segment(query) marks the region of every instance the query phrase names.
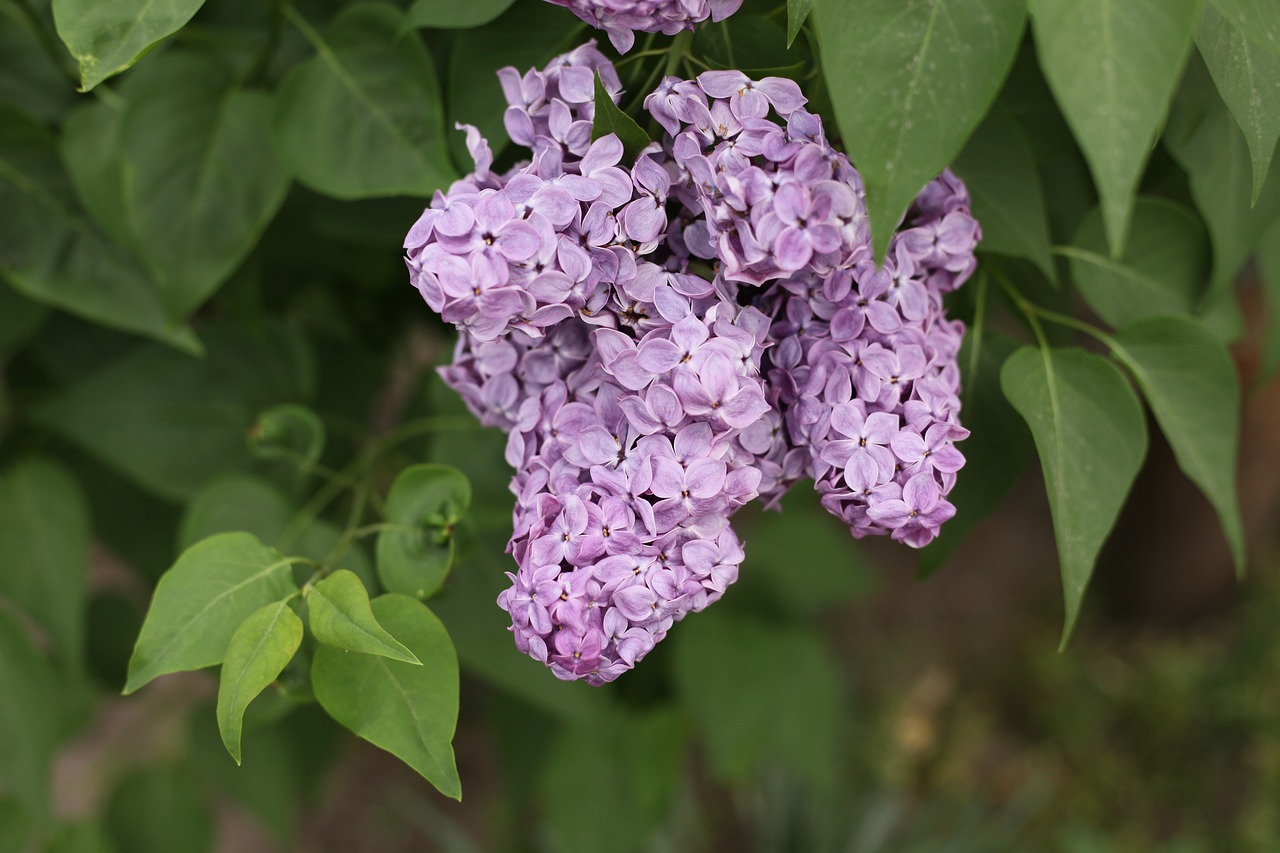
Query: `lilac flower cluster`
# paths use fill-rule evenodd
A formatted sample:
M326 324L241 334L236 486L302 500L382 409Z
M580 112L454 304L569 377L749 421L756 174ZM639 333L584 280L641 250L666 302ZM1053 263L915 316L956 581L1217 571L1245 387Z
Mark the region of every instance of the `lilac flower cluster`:
M961 466L957 354L963 329L943 316L941 297L971 275L978 232L961 182L945 172L918 197L881 268L872 261L861 180L845 156L831 148L796 83L778 77L753 81L738 72L707 72L694 81L667 78L644 102L667 135L627 162L617 137L590 138L594 73L616 101L622 87L605 59L591 43L525 75L501 71L510 137L531 150L531 159L498 176L484 139L467 128L477 171L435 198L404 241L412 280L430 306L461 330L454 362L441 373L483 423L506 430L516 503L510 549L519 567L498 602L510 615L517 646L564 678L603 684L632 667L683 617L717 600L736 578L744 555L728 517L757 496L772 504L799 478L812 477L826 507L846 521L855 536L886 534L918 548L955 512L946 497Z
M626 53L633 45L635 31L674 35L683 30L692 30L694 25L708 19L719 22L736 12L744 0L548 0L555 4L567 8L588 24L605 31L619 52Z

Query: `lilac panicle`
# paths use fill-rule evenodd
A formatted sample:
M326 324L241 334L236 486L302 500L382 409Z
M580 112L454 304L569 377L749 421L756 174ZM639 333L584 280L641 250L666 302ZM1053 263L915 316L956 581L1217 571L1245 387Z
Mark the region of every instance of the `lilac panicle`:
M710 71L693 80L666 79L644 100L647 111L667 133L631 160L613 135L591 140L595 74L615 101L622 95L616 72L591 42L537 70L498 72L508 103L507 132L531 157L499 176L487 144L474 128L464 128L477 169L435 198L404 240L411 279L431 308L460 329L453 362L440 372L482 422L507 432L506 460L515 468L511 585L497 601L511 617L516 646L564 678L604 684L634 666L679 620L719 599L736 578L745 553L729 522L735 509L758 497L772 507L795 482L811 477L825 507L845 521L855 537L885 534L916 548L927 544L956 510L946 499L961 468L958 353L964 326L945 317L941 298L971 276L979 233L963 183L946 171L924 189L893 237L883 266L873 263L862 180L845 156L831 147L796 83L783 78L751 79L737 71ZM600 26L681 28L695 17L661 17L662 8L733 11L737 3L563 2Z

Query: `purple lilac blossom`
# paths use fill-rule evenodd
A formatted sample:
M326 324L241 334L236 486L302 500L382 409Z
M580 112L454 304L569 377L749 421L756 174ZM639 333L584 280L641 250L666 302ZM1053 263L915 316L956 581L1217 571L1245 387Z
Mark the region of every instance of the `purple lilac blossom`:
M744 0L547 0L571 11L589 25L605 30L613 44L620 53L627 53L633 45L635 31L673 35L685 30L692 30L694 25L710 18L714 22L722 21L738 10Z
M928 544L955 509L946 499L961 466L957 355L964 326L945 318L941 298L971 275L979 232L963 185L947 171L924 189L893 238L883 267L873 263L862 183L846 157L831 147L796 83L779 77L753 80L735 71L710 71L692 81L667 78L644 103L667 134L628 162L616 137L590 138L594 73L615 101L622 95L616 73L592 43L525 74L501 70L511 138L531 150L530 160L496 176L487 143L474 128L465 128L477 170L436 197L404 240L411 279L431 308L460 329L454 361L440 372L484 424L506 430L516 503L509 549L518 565L498 603L511 617L516 646L564 678L603 684L631 668L682 618L721 598L745 556L729 521L735 509L758 497L772 507L797 480L812 478L825 508L845 520L854 536L887 535L916 548Z

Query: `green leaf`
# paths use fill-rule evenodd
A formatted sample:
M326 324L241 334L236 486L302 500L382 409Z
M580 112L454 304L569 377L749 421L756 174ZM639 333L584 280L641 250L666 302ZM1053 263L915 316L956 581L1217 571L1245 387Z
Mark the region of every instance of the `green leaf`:
M117 853L117 849L112 843L103 828L93 823L73 823L62 826L51 841L47 853Z
M26 458L0 471L0 524L0 596L8 597L44 627L54 639L63 659L79 663L83 655L90 530L90 515L81 487L60 465L41 457Z
M1025 21L1024 3L1020 0L817 0L814 5L816 29L821 47L822 69L849 153L865 182L875 257L881 259L905 210L926 184L953 161L994 100L1013 62Z
M421 665L420 661L402 644L378 623L372 612L366 588L358 577L350 571L340 570L313 585L307 597L309 608L309 623L317 641L340 650L380 656L415 665Z
M812 0L787 0L787 47L790 48L801 31L806 20L809 16Z
M362 3L345 8L333 21L323 38L289 6L285 12L314 45L318 55L296 66L283 83L276 99L274 129L282 158L294 176L313 190L344 199L391 195L427 196L456 177L447 157L440 92L432 60L416 31L407 28L404 13L385 3Z
M36 649L21 626L4 610L0 608L0 729L7 733L0 740L0 779L4 780L6 793L21 803L30 818L43 818L47 814L53 753L57 742L61 690L64 686L55 671Z
M252 460L244 438L259 411L281 401L306 399L312 392L313 378L310 354L297 332L283 325L267 324L252 331L234 324L212 323L201 328L209 348L205 358L193 358L160 346L144 345L111 362L28 410L33 419L70 439L150 491L179 501L192 495L216 475L247 466Z
M200 348L190 330L170 322L158 290L145 271L127 252L105 239L75 208L74 194L58 159L56 144L48 132L25 117L0 105L0 206L7 212L0 222L0 274L24 296L102 324L149 336L194 353Z
M77 94L67 84L67 76L61 63L64 58L60 50L49 51L45 49L49 39L43 27L43 14L28 16L15 2L0 3L0 103L10 104L33 118L52 125L59 121Z
M1126 240L1134 194L1155 139L1163 123L1189 51L1201 0L1028 0L1036 44L1043 72L1090 166L1101 197L1107 237L1113 257L1120 256Z
M124 694L132 693L162 674L192 670L221 663L230 639L241 623L257 609L282 599L296 590L290 565L296 561L282 556L248 533L225 533L206 539L185 551L159 581L132 656Z
M460 29L478 27L491 22L500 16L513 4L514 0L471 0L461 3L456 0L416 0L407 12L409 26L417 27Z
M957 508L956 516L944 525L939 536L920 553L919 574L927 575L940 568L980 521L996 509L1012 489L1031 459L1033 444L1025 424L1003 395L1000 386L1000 368L1019 345L1012 338L988 331L982 334L979 346L972 330L966 337L958 359L963 371L962 421L972 434L958 445L966 461L948 498Z
M123 247L135 248L137 243L130 223L131 217L128 206L128 167L120 148L121 127L128 102L121 99L95 100L78 107L67 116L60 142L61 155L80 202L102 231Z
M1210 6L1205 10L1196 39L1200 52L1219 92L1246 139L1252 163L1252 186L1251 203L1256 203L1264 185L1280 133L1280 56L1274 55L1257 45Z
M291 458L301 462L304 470L308 470L318 462L323 452L325 441L324 427L319 417L309 408L296 404L287 403L274 406L261 413L248 434L249 446L256 457L263 459Z
M1271 0L1210 0L1213 7L1243 33L1276 56L1280 58L1280 8Z
M156 43L181 29L203 5L204 0L168 0L158 3L153 0L115 0L105 3L94 0L53 0L52 9L57 32L80 67L81 91L89 91L104 80L129 68Z
M982 228L982 251L1024 258L1032 262L1052 281L1056 281L1056 272L1051 254L1051 241L1044 197L1034 157L1025 136L1010 114L997 104L971 137L952 169L967 184L972 200L972 211Z
M1173 317L1145 320L1123 328L1109 343L1114 354L1133 373L1175 455L1180 468L1198 485L1215 509L1232 552L1237 574L1243 575L1246 557L1245 542L1236 489L1241 407L1239 381L1232 360L1222 343L1197 323Z
M1154 198L1141 198L1135 204L1130 236L1122 257L1115 261L1108 255L1102 215L1096 207L1082 222L1070 246L1060 251L1069 258L1073 280L1090 307L1115 329L1146 317L1166 315L1193 316L1209 273L1209 243L1204 227L1195 213L1173 202Z
M604 87L598 71L595 75L594 90L595 110L592 131L592 141L611 134L615 134L624 147L624 162L632 163L639 154L651 141L646 133L634 120L615 104Z
M253 612L236 628L227 644L220 675L217 702L218 727L224 744L238 766L241 762L241 741L244 713L250 702L277 678L298 650L304 634L302 621L290 607L288 598L264 606Z
M471 500L470 482L456 469L446 465L424 464L404 469L396 478L388 495L383 512L386 522L397 527L380 532L376 547L376 564L379 577L387 590L425 599L438 590L443 583L453 561L454 545L451 529L467 511Z
M1197 56L1191 60L1164 134L1164 143L1177 162L1188 174L1193 198L1209 230L1214 253L1212 283L1206 297L1210 301L1228 290L1248 256L1258 246L1266 229L1280 217L1280 179L1275 171L1271 171L1255 205L1251 161L1245 137L1219 96L1204 63Z
M372 601L373 615L409 648L423 665L415 666L378 656L353 654L324 646L318 648L311 668L316 699L333 718L366 740L402 759L445 795L460 800L461 789L451 744L458 715L459 675L456 654L444 626L425 605L405 596L390 593Z
M185 766L152 765L131 773L118 785L107 806L106 821L110 834L121 853L208 853L213 850L214 824L210 808L203 800L200 789Z
M1264 382L1272 376L1280 365L1280 220L1261 241L1257 258L1258 270L1265 294L1268 315L1261 363L1257 381Z
M1057 542L1066 611L1062 641L1064 646L1074 626L1099 550L1110 532L1147 452L1146 424L1140 402L1116 366L1104 358L1076 349L1037 349L1024 346L1007 360L1001 371L1001 385L1008 400L1029 425L1041 460Z
M0 357L7 355L10 351L18 349L35 335L47 317L48 307L20 295L0 277Z
M127 170L126 203L139 252L157 282L171 319L180 321L195 309L233 273L256 243L284 199L289 180L275 157L270 133L271 99L265 92L243 90L223 68L201 55L169 52L132 75L122 90L128 101L120 128L119 149Z
M721 779L732 782L749 779L765 765L783 764L815 783L830 782L840 771L839 747L846 718L846 699L841 674L824 640L809 626L752 620L713 609L681 624L668 641L674 644L674 678L678 698L691 714L705 740L712 771ZM766 684L787 702L760 702L759 684Z

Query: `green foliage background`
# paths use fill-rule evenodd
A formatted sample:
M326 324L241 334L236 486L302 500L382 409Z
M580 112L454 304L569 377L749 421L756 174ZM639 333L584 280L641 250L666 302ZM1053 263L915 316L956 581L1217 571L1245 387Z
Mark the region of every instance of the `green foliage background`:
M891 552L860 548L798 488L780 517L746 513L743 580L721 605L684 623L632 674L604 690L560 683L514 650L494 598L505 583L511 504L500 436L479 429L431 370L448 359L453 338L407 286L398 245L430 196L470 168L457 121L477 125L508 164L496 68L537 66L593 35L568 12L541 1L0 0L0 850L151 851L269 848L624 850L1270 850L1280 846L1280 748L1274 536L1256 519L1247 543L1237 480L1242 405L1280 366L1280 181L1271 165L1280 131L1280 6L1258 0L749 0L732 19L675 39L643 36L620 66L626 111L601 111L601 127L633 145L656 128L635 107L661 72L729 68L795 77L865 178L877 252L920 187L948 164L968 183L984 234L980 271L950 307L971 329L963 356L967 465L952 497L960 512L918 563L940 577L904 591L871 565ZM1116 627L1082 605L1090 577L1141 476L1178 468L1207 501L1195 525L1247 583L1226 619L1188 631ZM873 619L881 604L943 596L969 583L993 597L1011 572L974 563L977 553L1053 581L1053 553L990 546L991 533L1028 523L1005 497L1021 482L1018 501L1052 524L1066 618L1040 585L999 605L1025 622L980 662ZM1040 458L1048 515L1025 483L1033 453ZM227 835L226 804L251 818L249 836ZM399 758L353 745L348 730ZM1181 535L1162 519L1152 536Z

